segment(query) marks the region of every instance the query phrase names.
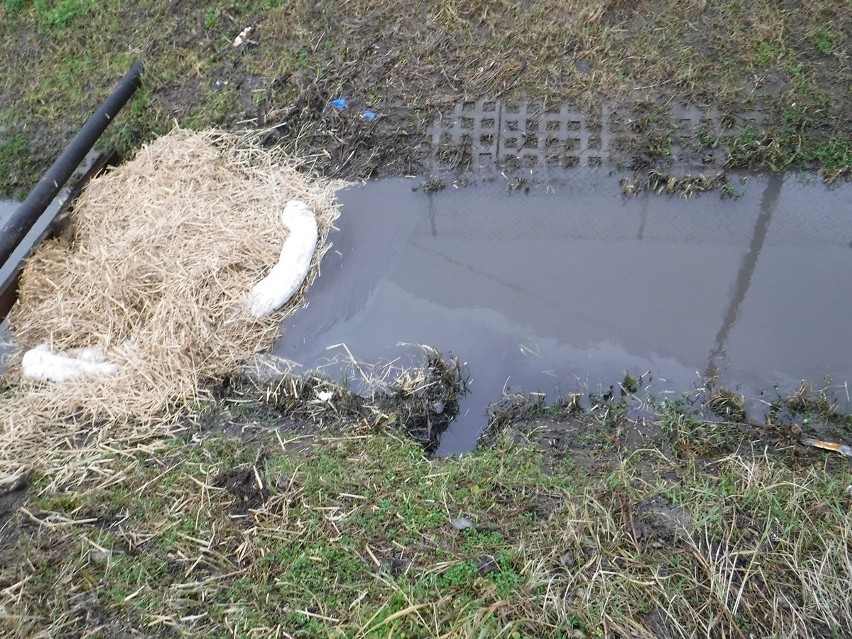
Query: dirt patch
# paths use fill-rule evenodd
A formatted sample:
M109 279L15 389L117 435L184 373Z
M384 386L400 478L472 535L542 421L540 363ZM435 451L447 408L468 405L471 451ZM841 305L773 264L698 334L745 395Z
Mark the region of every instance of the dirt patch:
M637 505L634 520L635 535L638 540L655 545L660 544L670 545L692 529L692 519L688 511L682 506L673 504L664 497L652 497L644 500Z
M504 397L489 408L489 425L480 438L478 447L490 447L501 437L507 437L518 445L531 446L543 453L543 469L547 472L563 472L567 464L578 472L600 477L616 471L620 460L631 455L634 475L649 483L667 475L666 468L655 455L645 460L645 451L653 450L671 460L690 458L709 460L700 465L701 472L715 475L714 460L727 455L741 456L748 459L770 458L793 468L822 464L828 471L843 476L848 470L848 460L840 454L811 446L810 440L833 442L842 447L852 435L852 416L837 410L838 400L829 389L814 389L805 382L797 391L760 404L769 408L761 414L748 414L745 408L746 400L740 393L711 386L662 401L626 392L623 383L602 393L574 394L548 405L543 394L515 395ZM650 502L639 507L648 516L647 527L666 529L665 517L683 525L676 505Z
M262 472L257 464L253 465L229 469L216 476L213 481L214 486L225 489L235 498L231 511L232 515L247 515L250 510L259 508L268 499L271 494L262 477Z

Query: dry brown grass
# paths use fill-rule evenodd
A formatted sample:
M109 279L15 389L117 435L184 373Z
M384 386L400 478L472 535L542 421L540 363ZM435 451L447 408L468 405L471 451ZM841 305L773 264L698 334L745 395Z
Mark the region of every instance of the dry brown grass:
M312 271L302 289L284 309L260 320L247 313L246 292L276 263L286 232L278 216L289 199L304 199L317 214L322 247L337 212L335 193L340 184L312 179L279 153L263 150L251 139L215 131L196 133L177 128L142 149L133 160L94 180L75 205L73 242L53 241L42 246L29 261L21 278L20 301L11 318L10 328L21 351L45 342L57 350L85 347L101 348L120 369L114 377L55 384L33 383L22 379L16 361L5 372L13 387L3 398L0 472L13 472L34 462L41 450L78 435L93 424L105 424L100 440L143 432L169 423L177 410L197 401L200 385L233 373L252 356L270 347L278 334L281 319L299 305L301 294L314 278L324 249L317 251Z

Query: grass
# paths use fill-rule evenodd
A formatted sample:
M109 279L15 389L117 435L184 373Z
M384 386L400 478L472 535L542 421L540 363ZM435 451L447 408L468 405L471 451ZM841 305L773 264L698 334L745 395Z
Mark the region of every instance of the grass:
M722 388L711 395L708 401L708 408L719 416L738 422L747 422L747 417L745 407L744 398L741 394Z
M591 393L585 410L578 395L548 407L540 395L510 397L497 408L489 443L461 458L429 459L420 445L388 422L338 423L325 414L326 428L304 428L304 419L321 420L326 409L309 400L299 413L295 378L280 386L239 392L207 410L182 439L100 443L81 454L57 449L45 469L67 458L64 471L31 475L25 498L0 528L0 627L9 638L41 635L307 637L564 637L845 636L852 632L847 596L852 569L848 487L852 474L841 456L796 445L804 430L815 433L806 418L833 424L848 436L849 425L832 400L830 383L816 392L806 385L782 399L760 428L734 420L744 398L723 388L707 395L703 404L729 418L722 422L701 418L700 404L685 396L654 406L628 389ZM209 428L223 423L252 434L237 439ZM629 405L643 401L642 419L631 418ZM627 431L641 424L644 436L639 446ZM641 387L642 380L626 375L622 387ZM309 379L300 394L313 398ZM348 401L339 388L333 404Z
M705 400L718 417L696 414L682 399L659 405L642 447L625 443L633 421L621 396L636 394L643 381L626 373L620 386L588 398L597 408L586 412L579 394L551 407L538 395L508 398L492 410L490 435L479 450L460 459L430 460L405 431L434 446L433 399L403 377L367 403L321 379L292 379L257 400L254 389L235 388L226 409L205 414L196 440L92 441L84 452L55 450L44 467L64 470L32 474L24 500L0 526L0 627L4 636L370 637L728 637L771 636L840 637L852 635L848 596L852 572L848 463L838 456L797 446L804 430L843 440L852 425L826 392L804 388L772 404L763 425L746 424L743 397L723 389ZM324 151L330 166L344 166L355 149L354 175L387 165L415 172L418 134L433 115L460 100L487 95L590 106L606 101L634 116L635 152L665 164L676 140L665 106L680 99L720 109L731 124L745 111L760 110L765 117L720 139L705 133L703 145L727 144L730 166L820 169L831 180L850 173L850 124L844 111L850 8L839 0L818 0L801 6L757 0L715 2L660 0L630 8L597 0L533 3L440 1L424 9L360 0L348 3L211 1L203 5L157 1L1 0L0 187L5 194L25 191L137 56L147 58L146 82L102 141L126 151L170 128L173 118L194 127L280 124L280 141L305 156ZM381 113L378 128L322 114L328 99L342 95ZM647 189L691 193L710 184L651 169ZM457 367L432 367L430 379L456 399L465 384ZM258 43L235 50L232 38L251 23ZM226 435L228 427L260 433L240 440ZM334 405L311 400L320 390L333 393Z
M114 0L2 0L0 18L5 37L0 40L0 125L28 142L29 150L20 150L19 171L0 174L0 193L28 188L137 57L147 59L146 88L102 140L127 151L170 128L173 118L190 127L282 126L275 133L292 151L316 156L326 171L365 176L378 169L417 173L425 158L418 155L428 122L438 113L465 99L496 95L508 101L543 100L549 104L569 102L584 108L607 103L627 119L640 120L649 103L663 114L673 101L686 101L736 117L756 109L764 115L749 134L732 131L732 167L820 169L831 180L849 173L851 126L843 110L848 69L850 8L843 0L817 0L797 7L761 0L715 2L658 0L627 11L616 2L544 0L527 7L503 0L488 3L445 0L425 8L399 5L392 11L372 0L332 3L215 0L204 5L146 0L129 5ZM672 121L640 130L640 147L648 147L648 162L661 167L672 149ZM329 119L322 109L330 99L342 96L381 114L376 125ZM254 26L253 43L234 49L233 38L247 25Z
M747 439L747 434L734 426L735 422L720 422L705 420L676 404L665 403L662 407L660 425L661 431L667 438L676 454L697 455L714 455L736 452ZM711 410L716 413L719 408L719 395L715 395L708 402ZM734 402L725 401L726 406Z
M606 453L579 474L570 457L555 467L538 448L499 436L493 446L462 458L428 460L418 445L384 431L301 440L282 429L247 446L245 441L215 437L192 443L172 441L152 451L115 450L99 468L58 486L47 476L33 479L29 500L13 520L17 544L4 546L0 577L5 637L26 637L36 633L126 635L130 628L142 636L451 637L703 636L710 627L721 636L844 636L852 630L847 595L852 566L848 551L852 536L843 485L850 479L815 464L791 467L782 459L756 453L707 458L690 454L676 460L653 448Z
M8 181L17 183L23 175L25 179L29 179L33 172L38 170L38 164L30 152L29 143L24 135L20 133L13 133L0 140L0 175L5 176ZM14 198L22 199L25 194L21 189L12 191L8 194Z

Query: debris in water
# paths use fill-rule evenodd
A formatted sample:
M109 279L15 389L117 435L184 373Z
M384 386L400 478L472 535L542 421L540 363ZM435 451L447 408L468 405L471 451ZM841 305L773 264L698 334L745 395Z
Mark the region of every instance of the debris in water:
M623 194L627 197L633 197L641 190L641 186L637 180L632 180L626 177L623 177L620 182L621 189Z
M665 193L670 194L679 194L686 199L696 192L703 192L725 187L727 183L727 177L724 171L709 177L702 174L696 175L685 175L681 177L674 176L655 170L649 172L647 183L649 190L657 194Z
M728 185L727 175L723 172L708 177L702 174L696 175L686 175L678 177L656 170L652 170L645 179L638 177L622 177L620 181L620 187L623 195L629 198L634 197L640 192L646 189L655 194L678 194L685 198L690 198L694 193L719 190L725 195L731 189L725 190Z

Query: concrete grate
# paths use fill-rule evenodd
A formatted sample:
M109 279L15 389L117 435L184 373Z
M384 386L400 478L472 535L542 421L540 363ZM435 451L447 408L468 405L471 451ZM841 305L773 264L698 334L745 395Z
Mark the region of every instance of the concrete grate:
M535 102L513 104L495 98L457 104L450 115L442 114L430 127L432 166L433 170L516 170L546 168L594 167L623 161L621 149L630 148L629 139L638 137L624 124L625 116L613 112L606 106L587 114L566 105L554 109ZM704 110L688 104L670 108L669 115L673 128L671 155L673 161L688 164L698 161L705 163L721 163L725 157L724 142L739 134L745 126L760 124L761 113L749 113L723 126L722 115L715 109ZM705 151L699 160L694 157L702 139L720 140L724 143Z

